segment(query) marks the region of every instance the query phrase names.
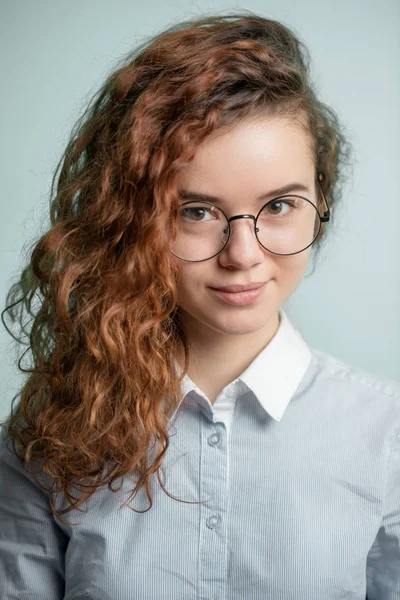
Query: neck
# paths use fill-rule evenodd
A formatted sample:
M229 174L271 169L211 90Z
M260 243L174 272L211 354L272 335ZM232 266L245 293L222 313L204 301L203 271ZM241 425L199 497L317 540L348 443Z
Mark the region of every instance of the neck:
M218 389L224 387L239 376L253 361L264 348L268 345L279 329L280 323L278 310L268 321L263 328L253 333L241 335L234 335L220 334L208 328L200 328L198 322L192 324L191 319L182 319L185 334L189 344L189 366L187 374L204 392L206 386L212 386L216 394ZM183 367L183 360L178 361Z

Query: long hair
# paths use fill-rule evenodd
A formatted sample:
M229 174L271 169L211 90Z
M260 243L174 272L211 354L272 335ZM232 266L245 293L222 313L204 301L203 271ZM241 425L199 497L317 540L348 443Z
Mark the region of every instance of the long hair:
M136 473L136 487L131 491L134 497L144 487L151 506L150 478L156 472L162 488L172 498L160 480L159 471L169 444L169 421L181 405L181 384L190 360L177 304L179 266L169 247L175 234L179 202L176 180L180 170L191 161L199 144L214 132L263 116L289 118L306 128L317 171L324 174L322 185L329 207L337 207L342 195L343 168L350 165L351 145L335 112L318 99L309 69L310 53L294 32L280 22L249 13L203 17L179 23L152 38L122 60L95 94L74 127L51 181L50 228L35 241L18 281L10 287L2 315L7 311L29 339L34 364L21 372L28 374L17 395L22 395L16 409L2 426L12 441L13 453L28 466L37 484L48 492L52 513L65 523L60 514L78 509L100 486L107 484L110 491L115 480ZM58 513L55 501L63 493L71 505ZM33 471L34 461L39 461L39 472L48 476L41 483ZM178 375L173 362L177 356L183 356L183 370ZM326 234L324 224L313 247L319 247ZM76 499L69 486L83 493ZM24 312L30 317L29 327L24 323Z

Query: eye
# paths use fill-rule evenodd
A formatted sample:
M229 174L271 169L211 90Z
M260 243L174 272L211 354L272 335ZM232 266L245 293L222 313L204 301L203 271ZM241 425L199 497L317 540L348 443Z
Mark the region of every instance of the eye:
M292 209L296 209L297 207L297 202L294 200L272 200L271 202L266 205L263 212L264 212L271 208L272 206L272 211L268 214L276 215L278 216L282 214L282 206L285 205L292 208ZM283 214L286 214L291 211L288 209L287 211L283 212ZM274 210L276 206L277 208L278 206L278 210Z
M190 206L186 206L181 208L180 215L187 220L194 222L203 222L206 220L217 219L222 217L222 213L215 207L208 207L201 205L194 205ZM206 215L210 215L211 219L207 219L201 218Z

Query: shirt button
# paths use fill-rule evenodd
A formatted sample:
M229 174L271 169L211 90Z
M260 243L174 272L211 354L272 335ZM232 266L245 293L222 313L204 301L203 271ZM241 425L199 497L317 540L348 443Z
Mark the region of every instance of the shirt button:
M220 519L218 515L214 514L209 517L206 522L208 527L211 529L213 529L218 528L220 523Z
M220 435L217 433L213 433L208 439L208 443L213 446L217 445L220 441Z

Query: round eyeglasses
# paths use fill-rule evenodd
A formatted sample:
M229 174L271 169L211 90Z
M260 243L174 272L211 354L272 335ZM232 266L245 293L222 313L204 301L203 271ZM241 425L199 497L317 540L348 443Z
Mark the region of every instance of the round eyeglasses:
M264 205L256 216L248 214L238 215L228 218L222 209L207 201L189 201L180 205L177 223L177 234L171 246L172 253L182 260L192 262L201 262L215 257L225 248L229 241L231 233L231 221L243 218L249 218L254 220L254 229L256 238L262 247L271 253L283 256L297 254L302 252L312 245L318 236L322 223L330 221L330 211L319 178L319 184L326 207L324 214L320 215L316 206L308 199L295 194L287 194L274 198Z

